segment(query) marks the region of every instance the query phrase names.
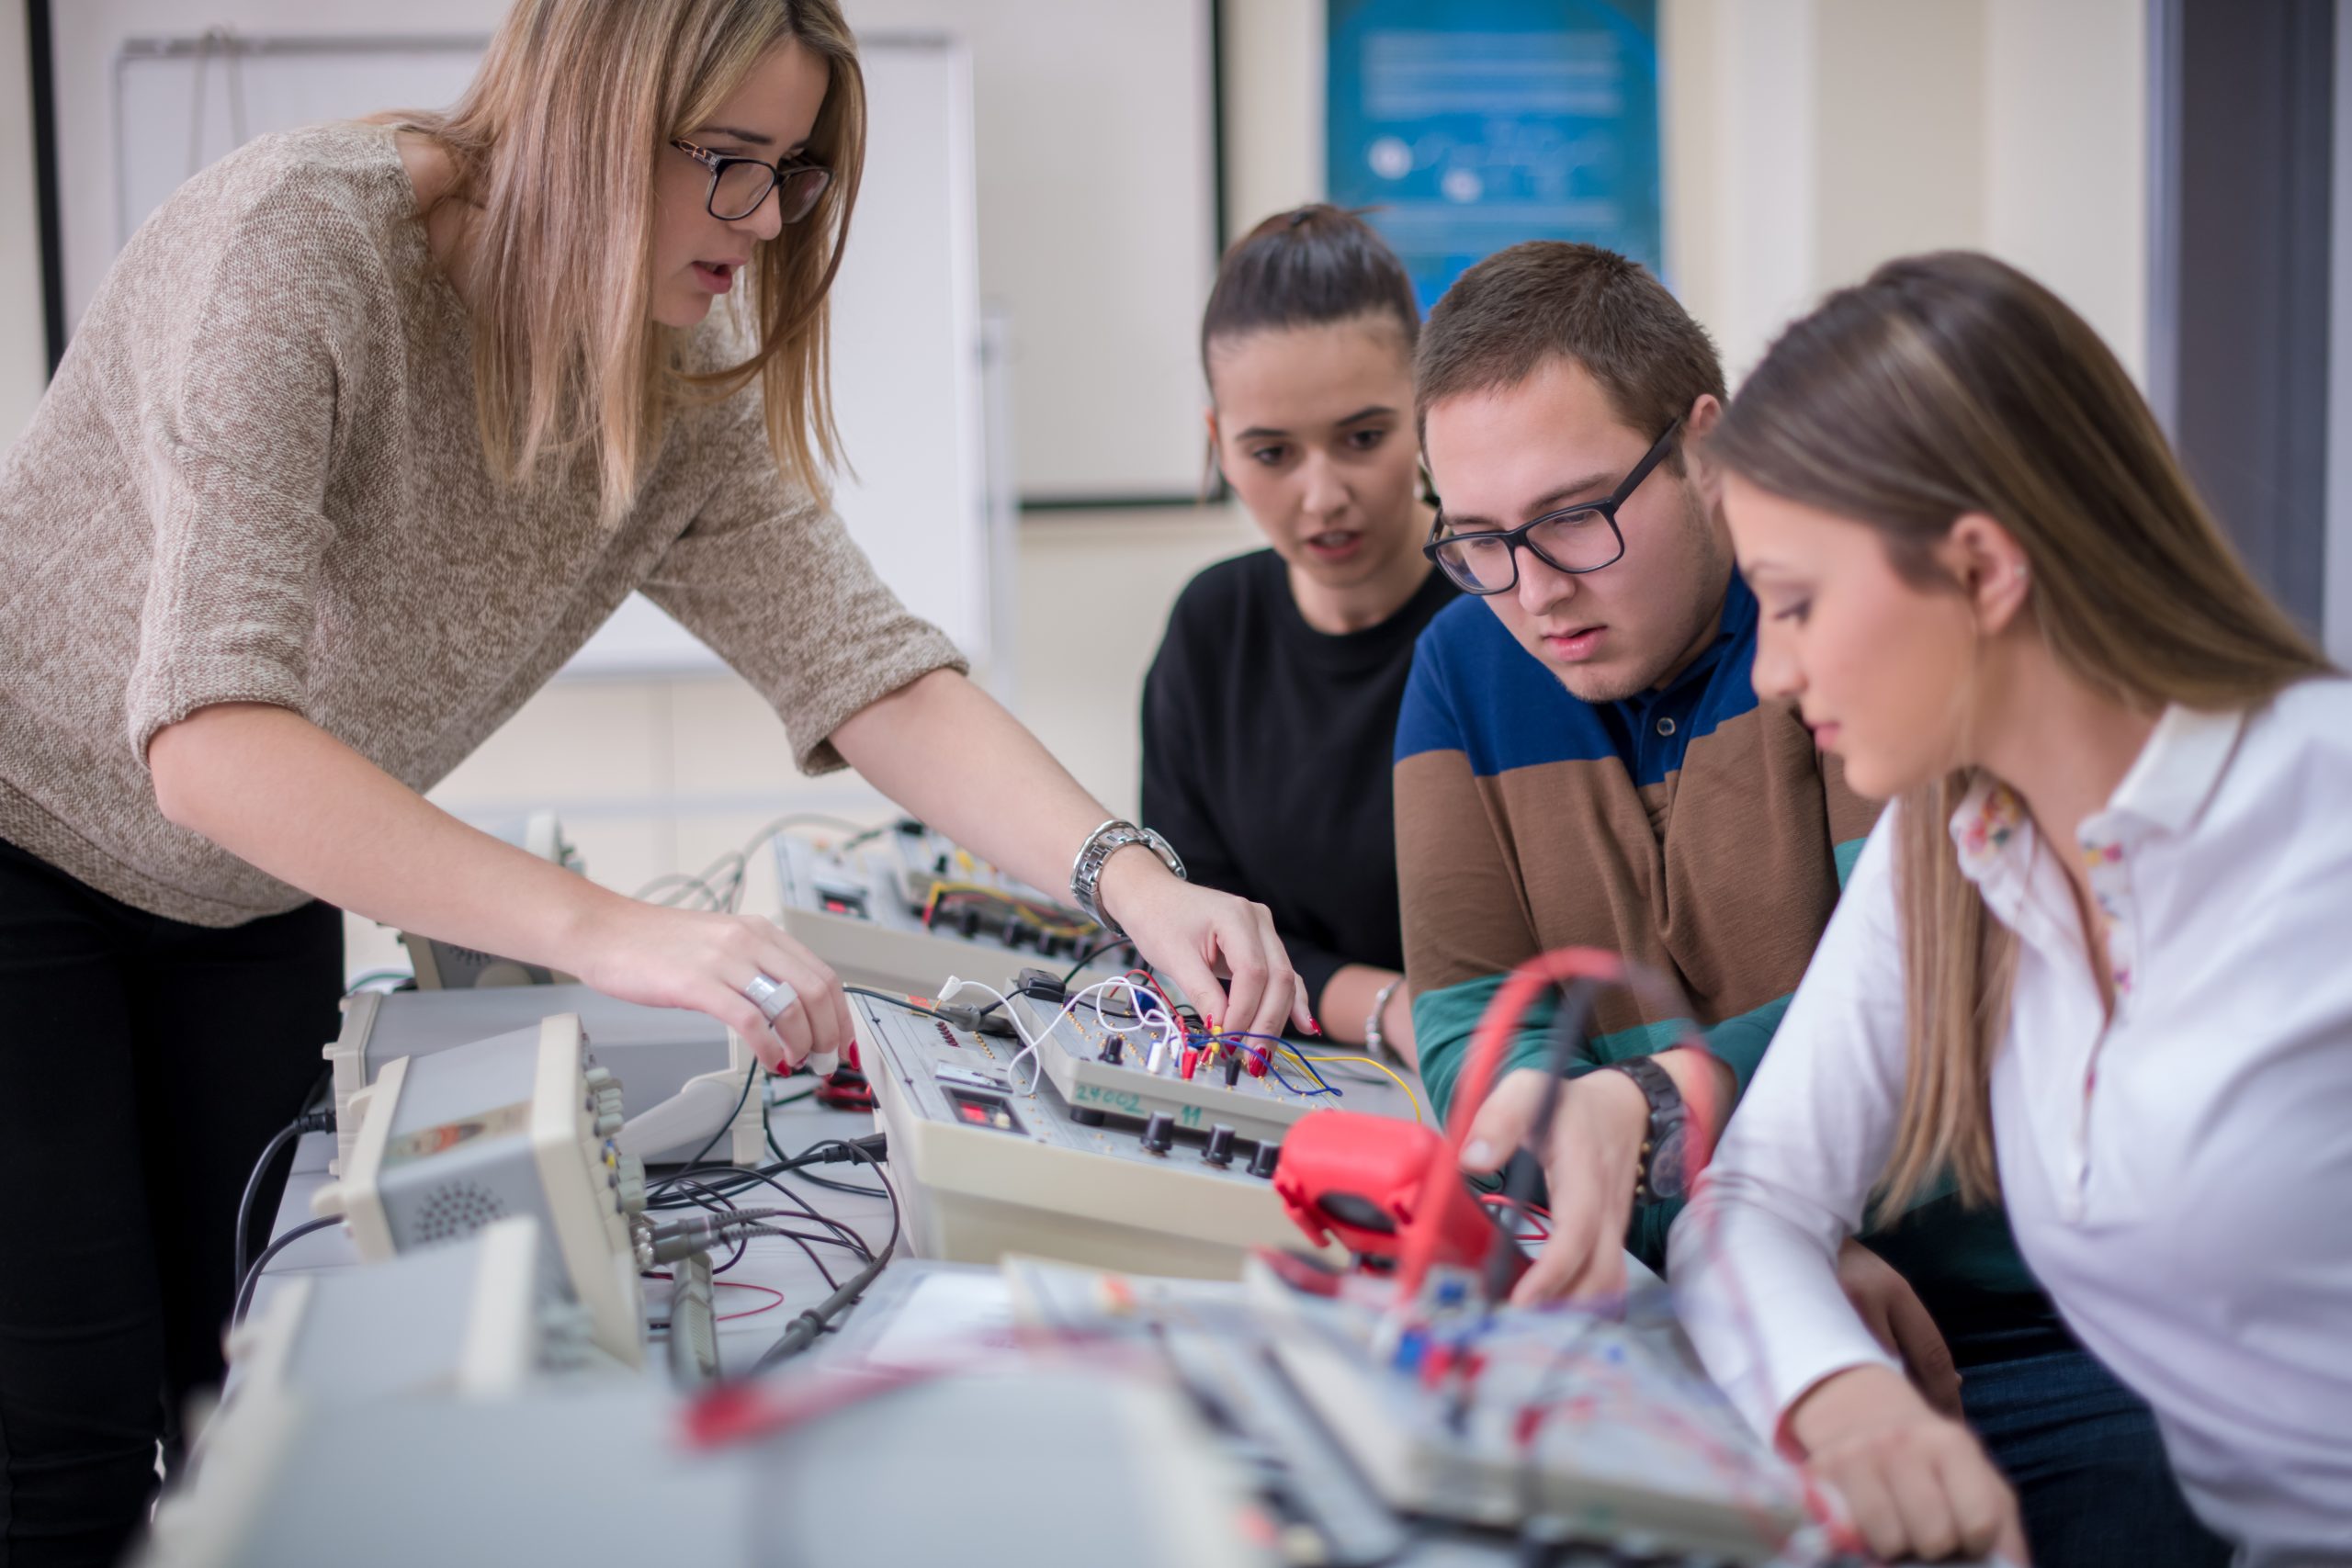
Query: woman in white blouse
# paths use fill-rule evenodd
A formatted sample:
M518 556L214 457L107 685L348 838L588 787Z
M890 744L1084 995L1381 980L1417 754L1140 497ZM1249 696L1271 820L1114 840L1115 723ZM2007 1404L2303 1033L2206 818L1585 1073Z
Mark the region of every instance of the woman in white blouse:
M2004 1198L2023 1253L2083 1343L2154 1406L2190 1504L2252 1563L2352 1562L2352 691L2232 555L2125 373L2087 326L2045 288L1991 258L1957 253L1894 262L1791 327L1743 388L1709 445L1739 559L1766 615L1754 676L1760 694L1792 701L1859 791L1896 801L1880 822L1759 1074L1671 1239L1670 1268L1709 1370L1777 1441L1838 1488L1871 1550L1884 1555L2020 1551L2013 1503L1972 1436L1917 1395L1839 1292L1833 1260L1867 1204L1950 1167L1969 1193Z

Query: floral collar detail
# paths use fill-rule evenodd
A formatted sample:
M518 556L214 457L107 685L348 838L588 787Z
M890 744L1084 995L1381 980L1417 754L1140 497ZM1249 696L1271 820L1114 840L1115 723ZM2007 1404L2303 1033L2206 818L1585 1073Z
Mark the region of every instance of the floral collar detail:
M1955 812L1949 826L1964 872L1973 879L1981 880L2025 823L2025 809L2017 795L2007 786L1988 777L1979 780Z

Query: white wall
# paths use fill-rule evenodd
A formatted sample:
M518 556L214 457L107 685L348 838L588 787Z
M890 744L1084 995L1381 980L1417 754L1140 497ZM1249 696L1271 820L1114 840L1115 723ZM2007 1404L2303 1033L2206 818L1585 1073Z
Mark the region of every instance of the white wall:
M26 27L21 6L0 15L0 444L12 439L29 419L46 379L47 361L41 307L33 125Z
M1661 27L1666 64L1668 282L1717 338L1735 385L1788 319L1828 288L1860 279L1879 260L1944 246L1984 249L2018 264L2054 288L2099 330L2135 377L2145 378L2148 310L2146 0L1934 0L1933 4L1889 4L1884 0L1663 0Z
M1987 195L1984 244L2049 285L2098 330L2137 381L2146 386L2149 321L2149 138L2147 0L1987 0L1984 118Z

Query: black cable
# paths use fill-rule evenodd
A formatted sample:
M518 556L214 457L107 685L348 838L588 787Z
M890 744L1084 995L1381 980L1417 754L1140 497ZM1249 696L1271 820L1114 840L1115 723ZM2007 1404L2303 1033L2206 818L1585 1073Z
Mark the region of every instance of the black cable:
M846 994L865 997L887 1003L910 1012L935 1019L943 1017L937 1009L922 1005L905 997L855 985L846 985L842 987Z
M712 1201L705 1202L698 1199L691 1200L698 1206L708 1212L724 1214L737 1213L735 1207L726 1197L693 1178L675 1179L691 1190L697 1190L709 1195ZM715 1278L740 1263L748 1251L748 1238L740 1235L730 1237L734 1249L724 1263L714 1266L712 1271ZM804 1243L802 1248L819 1273L831 1285L831 1276L815 1252ZM831 1245L844 1245L834 1238L818 1237ZM865 1255L861 1245L859 1256Z
M1584 1043L1594 1014L1598 988L1591 981L1579 979L1566 986L1546 1039L1546 1083L1524 1145L1535 1154L1534 1159L1516 1161L1508 1167L1502 1196L1513 1208L1523 1213L1534 1201L1534 1191L1565 1081L1566 1070L1576 1049ZM1484 1280L1487 1300L1498 1300L1509 1289L1511 1257L1519 1246L1515 1225L1498 1225L1485 1263Z
M819 1151L832 1148L840 1149L853 1161L877 1165L886 1157L884 1135L876 1134L865 1139L851 1141L830 1139L810 1145L799 1157L816 1163L841 1163L834 1159L815 1160ZM818 1176L804 1168L795 1171L799 1179L831 1190L869 1197L888 1197L883 1190Z
M841 1239L840 1244L865 1258L872 1257L870 1246L850 1226L820 1213L799 1194L775 1179L775 1173L766 1170L750 1170L734 1167L703 1168L736 1172L752 1179L722 1191L699 1181L698 1178L687 1174L667 1179L664 1186L683 1181L693 1182L716 1196L731 1196L761 1183L768 1186L814 1221L835 1233ZM665 1211L680 1205L666 1201L660 1205L649 1205L649 1211L657 1207Z
M755 1058L745 1077L741 1090L734 1106L707 1141L685 1164L688 1168L698 1165L729 1130L749 1099L752 1088L761 1070L760 1065Z
M774 1178L797 1161L808 1161L824 1148L839 1146L852 1159L869 1157L871 1152L864 1145L831 1140L787 1160L778 1162L778 1166L753 1170L737 1167L711 1167L703 1168L732 1172L746 1179L727 1190L728 1195L763 1184L773 1189L813 1222L836 1234L830 1235L808 1235L777 1228L775 1233L797 1242L830 1288L839 1289L839 1282L811 1249L809 1242L843 1247L864 1261L870 1261L874 1256L871 1247L854 1229L816 1211L806 1200ZM664 1179L662 1187L685 1184L725 1201L720 1190L701 1181L698 1176L684 1173ZM649 1204L649 1210L672 1208L673 1203ZM798 1171L804 1179L820 1180ZM877 1191L876 1196L889 1196Z
M312 1220L288 1232L272 1241L254 1261L243 1277L232 1320L232 1325L241 1325L244 1320L260 1277L268 1263L293 1242L320 1230L341 1223L339 1215Z
M800 1314L752 1368L752 1377L807 1349L826 1331L831 1321L855 1303L891 1258L900 1239L902 1221L900 1205L888 1177L879 1162L861 1148L857 1152L866 1162L872 1164L890 1200L893 1223L891 1236L881 1252L845 1284L838 1288L820 1304Z
M836 1180L804 1171L795 1172L798 1179L824 1189L846 1194L872 1198L882 1198L888 1195L881 1190Z
M709 1194L711 1201L706 1202L689 1193L689 1200L707 1212L723 1214L736 1213L735 1205L726 1197L705 1187L700 1190ZM725 1264L713 1268L714 1276L740 1261L746 1249L745 1244L739 1237L735 1243L735 1249ZM691 1188L701 1186L690 1179L684 1184Z
M1107 938L1080 955L1061 978L1063 987L1066 991L1079 973L1097 959L1128 943L1129 939L1119 936Z
M307 1132L333 1130L335 1124L333 1110L304 1112L273 1136L254 1166L243 1192L237 1214L234 1240L234 1277L242 1282L248 1269L246 1247L253 1206L265 1173L275 1156L290 1141Z

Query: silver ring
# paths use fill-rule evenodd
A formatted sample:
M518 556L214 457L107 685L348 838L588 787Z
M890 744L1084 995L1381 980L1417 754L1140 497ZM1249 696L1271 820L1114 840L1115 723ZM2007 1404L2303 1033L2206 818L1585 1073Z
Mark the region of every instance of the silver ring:
M789 984L774 978L763 973L759 973L742 987L742 994L757 1007L769 1024L773 1025L780 1013L798 1000L797 993Z

